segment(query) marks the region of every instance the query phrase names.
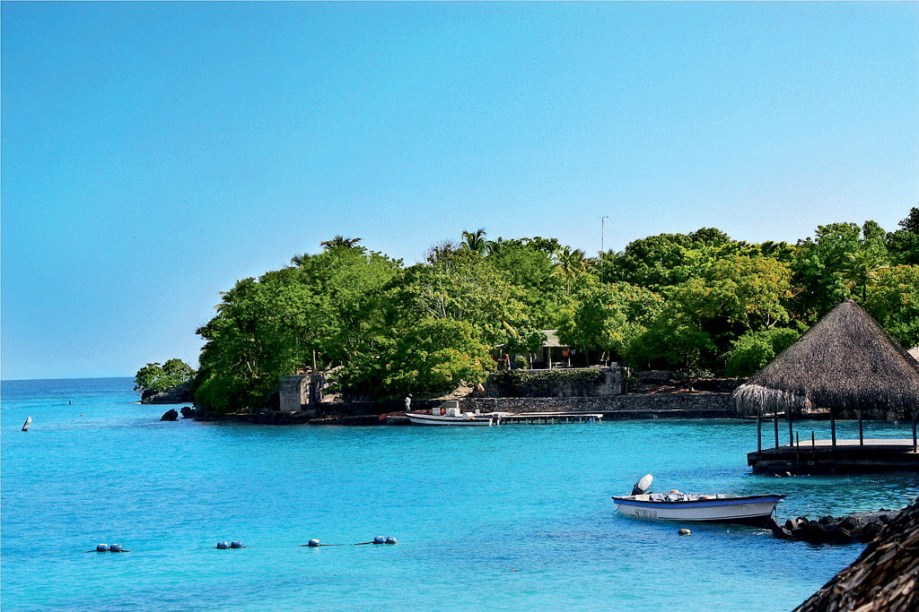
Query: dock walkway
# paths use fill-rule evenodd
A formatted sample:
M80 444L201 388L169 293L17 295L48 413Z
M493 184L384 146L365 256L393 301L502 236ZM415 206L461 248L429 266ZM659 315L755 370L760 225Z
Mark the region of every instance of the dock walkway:
M533 412L529 413L500 413L498 422L500 425L523 424L553 424L566 423L599 422L603 419L603 415L599 413L567 412Z
M755 473L780 474L788 473L801 474L907 471L919 471L919 453L914 448L914 440L910 439L865 439L862 444L857 440L837 440L835 449L831 440L814 440L794 445L786 445L748 453L747 462Z

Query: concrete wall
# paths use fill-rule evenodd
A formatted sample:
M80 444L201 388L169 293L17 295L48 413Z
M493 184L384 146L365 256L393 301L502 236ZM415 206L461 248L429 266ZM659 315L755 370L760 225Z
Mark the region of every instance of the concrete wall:
M304 405L309 404L309 381L310 377L306 375L298 375L294 376L281 377L279 388L280 412L287 412L300 411Z
M578 411L604 414L605 418L619 419L640 418L695 418L699 417L724 418L735 416L730 393L685 393L671 395L641 394L606 397L536 398L467 398L460 400L460 405L464 411L473 411L490 412L494 411L511 412L569 411Z
M566 368L550 370L516 370L496 372L490 375L484 385L486 397L502 398L521 397L539 398L608 397L620 395L622 391L622 373L618 365L608 368Z

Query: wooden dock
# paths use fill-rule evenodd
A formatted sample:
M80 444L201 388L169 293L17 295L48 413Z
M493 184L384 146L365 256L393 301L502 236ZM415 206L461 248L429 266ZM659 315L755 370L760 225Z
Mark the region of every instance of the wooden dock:
M755 473L778 474L814 474L899 471L919 471L919 455L914 446L914 439L865 439L862 443L858 440L837 440L834 448L833 440L807 440L798 444L781 446L748 453L747 461Z
M527 424L547 424L580 423L590 422L599 423L603 418L603 414L599 413L569 412L525 412L521 413L500 413L498 425Z

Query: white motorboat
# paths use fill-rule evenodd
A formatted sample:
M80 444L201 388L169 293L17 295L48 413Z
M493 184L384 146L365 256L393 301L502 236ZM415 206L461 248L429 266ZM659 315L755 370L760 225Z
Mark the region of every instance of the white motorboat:
M650 474L638 481L630 496L612 496L618 511L623 514L645 519L672 520L700 522L725 522L755 524L764 524L774 511L777 504L783 500L786 495L778 494L747 495L685 493L675 490L665 494L646 492L653 480Z
M446 409L446 414L434 414L411 412L406 412L405 415L413 425L444 426L482 426L489 427L496 424L497 418L490 415L485 415L468 412L461 412L452 408Z

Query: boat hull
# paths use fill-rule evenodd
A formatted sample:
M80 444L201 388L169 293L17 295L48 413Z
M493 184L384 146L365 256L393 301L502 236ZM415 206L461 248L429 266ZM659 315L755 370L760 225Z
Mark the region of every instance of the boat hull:
M762 495L760 496L734 497L686 501L651 501L636 499L632 496L624 497L613 497L619 512L626 515L644 519L701 522L722 522L756 524L763 524L772 514L777 504L783 499L785 495Z
M494 420L489 417L478 417L470 419L465 417L460 417L440 415L420 414L408 414L407 412L406 416L413 425L438 426L457 426L488 427L494 425Z

